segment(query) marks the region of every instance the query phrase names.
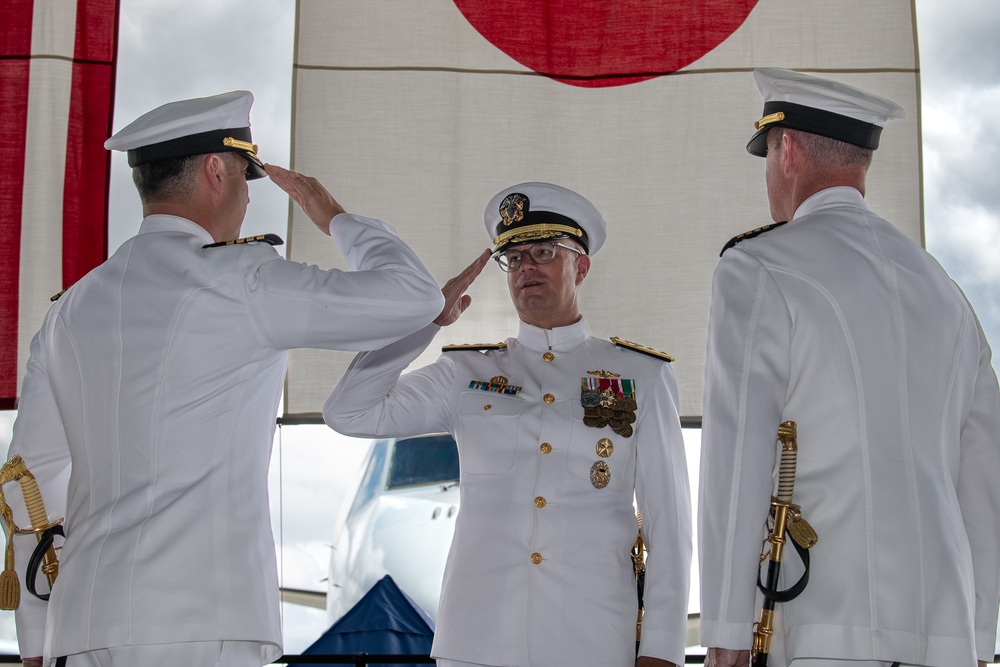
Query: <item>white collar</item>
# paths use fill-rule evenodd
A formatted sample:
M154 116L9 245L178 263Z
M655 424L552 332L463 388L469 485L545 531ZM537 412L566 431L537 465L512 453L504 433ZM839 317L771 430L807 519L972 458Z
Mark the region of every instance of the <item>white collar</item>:
M569 326L550 329L544 329L521 321L517 339L520 344L531 350L540 351L552 350L558 352L568 351L576 347L590 337L589 331L583 318Z
M857 189L847 186L836 186L819 191L802 202L793 215L792 220L828 207L847 205L867 210L867 206L862 195Z
M162 214L146 216L139 228L139 234L162 232L178 232L190 234L200 238L207 244L216 242L212 236L206 229L194 222L182 217Z

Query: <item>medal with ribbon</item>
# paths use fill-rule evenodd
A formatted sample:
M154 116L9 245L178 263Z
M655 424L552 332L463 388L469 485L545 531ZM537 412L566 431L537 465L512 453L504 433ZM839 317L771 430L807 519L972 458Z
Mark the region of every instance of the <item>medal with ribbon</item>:
M581 403L584 408L584 424L589 427L602 428L609 426L618 434L624 437L630 437L634 431L632 425L636 420L637 404L635 398L635 384L633 380L621 378L619 374L601 370L588 372L588 377L581 378Z

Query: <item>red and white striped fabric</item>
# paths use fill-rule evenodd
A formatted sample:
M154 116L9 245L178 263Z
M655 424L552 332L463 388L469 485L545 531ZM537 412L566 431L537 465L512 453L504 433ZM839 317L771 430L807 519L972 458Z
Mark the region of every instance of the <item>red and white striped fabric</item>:
M110 134L113 107L118 0L9 0L4 3L4 26L0 36L0 170L0 409L16 408L17 394L26 363L29 344L50 304L50 297L81 277L105 258L109 156L102 143Z
M696 422L700 413L711 276L723 244L734 235L770 222L764 184L764 161L744 151L764 104L750 73L754 67L773 66L813 72L870 90L902 104L909 116L886 127L868 184L869 206L919 241L922 236L918 77L913 1L890 0L657 0L299 0L294 75L292 163L331 187L348 210L388 220L409 241L443 284L489 244L481 224L482 208L494 193L521 181L551 181L575 190L592 200L608 222L608 239L583 287L581 309L595 336L619 336L674 354L684 417ZM442 331L439 343L494 342L516 332L516 319L501 272L490 266L472 289L473 306L457 324ZM347 354L295 351L290 359L285 405L287 418L314 416L351 357ZM327 266L338 261L300 213L292 211L288 257ZM438 353L433 346L416 364L428 363Z

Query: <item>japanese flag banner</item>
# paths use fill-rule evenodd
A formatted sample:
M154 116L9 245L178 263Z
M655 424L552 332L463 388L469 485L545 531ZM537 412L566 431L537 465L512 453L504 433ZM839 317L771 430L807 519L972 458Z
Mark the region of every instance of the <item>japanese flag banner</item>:
M594 202L608 222L608 237L581 289L581 310L593 335L619 337L672 354L679 385L682 417L689 423L699 422L711 277L723 244L732 236L771 222L764 183L764 162L744 150L764 105L751 73L758 66L784 67L843 81L894 100L907 110L907 118L887 125L868 180L868 205L919 243L922 239L919 84L913 3L899 0L678 0L609 2L586 0L299 0L293 84L292 164L295 169L319 178L349 211L389 221L443 284L491 243L482 221L484 204L504 187L525 181L548 181L573 189ZM502 271L491 265L472 287L473 306L414 363L422 366L438 356L440 344L494 342L516 334L518 324ZM285 400L286 419L313 419L352 357L349 353L297 351L291 355ZM344 265L333 247L317 242L308 219L290 206L289 258L326 267Z

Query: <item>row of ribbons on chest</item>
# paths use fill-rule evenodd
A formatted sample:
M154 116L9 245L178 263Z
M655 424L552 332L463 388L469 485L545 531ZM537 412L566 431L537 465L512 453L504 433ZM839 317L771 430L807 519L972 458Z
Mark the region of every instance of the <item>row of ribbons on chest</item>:
M630 437L634 431L632 425L636 420L637 403L635 396L635 384L633 380L607 376L614 375L604 371L594 371L602 375L581 378L581 404L584 409L584 424L589 427L598 428L611 427L615 432L624 437ZM510 384L506 377L498 375L488 381L472 380L469 385L469 389L514 396L520 393L523 387Z

